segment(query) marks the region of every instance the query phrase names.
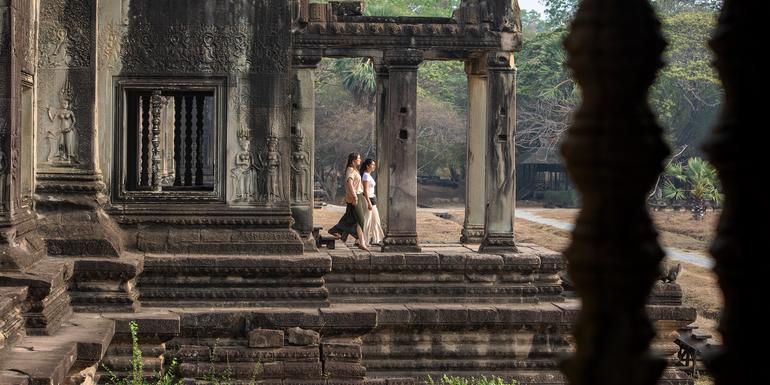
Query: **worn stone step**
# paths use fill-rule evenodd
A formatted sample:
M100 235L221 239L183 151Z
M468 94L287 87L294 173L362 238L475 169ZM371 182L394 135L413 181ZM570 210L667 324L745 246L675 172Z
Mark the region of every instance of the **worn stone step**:
M70 299L67 289L69 282L72 277L74 265L72 261L49 258L45 258L31 266L23 272L6 272L0 273L0 287L7 287L11 286L28 287L27 296L25 300L25 325L27 334L36 335L52 335L60 326L63 320L71 314Z
M98 363L104 355L108 346L114 335L115 325L114 321L95 315L77 314L66 321L54 336L25 336L13 348L5 361L0 366L0 370L26 374L30 380L30 385L56 385L63 384L71 375Z
M0 287L0 360L1 362L6 353L24 334L23 303L27 295L27 287Z
M136 287L136 280L143 268L143 256L139 254L125 253L118 259L92 258L78 258L74 260L74 278L69 287L70 296L73 309L78 312L134 312L140 310L140 305L138 301L139 293Z

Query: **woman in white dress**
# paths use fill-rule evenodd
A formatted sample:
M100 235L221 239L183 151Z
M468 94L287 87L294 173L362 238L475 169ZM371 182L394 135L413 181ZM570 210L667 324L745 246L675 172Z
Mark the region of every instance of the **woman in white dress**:
M372 159L366 159L361 166L361 178L363 186L363 193L365 202L366 210L364 210L364 221L365 225L364 230L364 235L365 239L369 240L369 244L374 245L379 245L383 242L384 235L378 211L376 204L377 200L375 193L376 189L376 182L370 174L376 170L376 162Z

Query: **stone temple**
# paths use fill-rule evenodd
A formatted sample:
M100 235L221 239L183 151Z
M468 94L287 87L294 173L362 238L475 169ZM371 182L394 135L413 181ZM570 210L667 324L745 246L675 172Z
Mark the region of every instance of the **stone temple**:
M188 383L206 383L208 373L229 370L235 382L295 385L413 384L431 375L498 375L528 384L565 384L558 363L575 349L571 334L580 305L564 290L558 273L565 268L562 255L537 246L514 242L515 52L522 48L518 4L510 0L466 0L447 18L362 16L363 2L288 0L0 0L0 383L17 385L105 383L108 369L125 376L131 369L129 321L137 320L145 373L149 374L177 359L177 375ZM375 64L377 80L376 114L379 193L386 233L383 249L367 254L338 245L336 250L318 249L313 236L314 70L322 57L369 57ZM467 221L456 245L420 245L416 230L416 84L418 66L426 60L463 60L469 85ZM670 334L695 320L694 309L682 306L682 293L676 282L658 282L646 310L658 333L652 351L672 362L677 349ZM663 372L667 384L689 384L693 381L672 367Z

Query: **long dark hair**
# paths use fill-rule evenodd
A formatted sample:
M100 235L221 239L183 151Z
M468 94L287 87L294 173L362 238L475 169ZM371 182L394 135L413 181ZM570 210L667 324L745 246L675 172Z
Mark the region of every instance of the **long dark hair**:
M363 161L360 167L360 173L363 177L363 175L371 164L375 162L375 160L371 158L368 158L364 161Z
M346 164L346 168L349 167L353 167L352 165L353 161L354 161L361 156L360 153L354 152L348 155L347 163Z

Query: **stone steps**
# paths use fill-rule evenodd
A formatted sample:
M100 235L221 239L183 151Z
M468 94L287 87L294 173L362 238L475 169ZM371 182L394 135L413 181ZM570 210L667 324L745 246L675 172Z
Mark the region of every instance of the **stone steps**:
M366 253L342 248L338 251L329 252L332 259L332 272L326 277L331 303L501 303L536 303L540 301L550 302L563 300L561 283L558 273L564 265L561 255L545 249L530 245L522 245L519 252L508 254L479 254L466 247L426 247L422 253Z
M73 261L46 258L31 266L22 272L4 272L0 274L0 287L28 287L24 310L25 326L27 335L52 335L57 331L61 324L72 312L70 305L70 297L67 291L68 286L73 274Z
M148 307L263 307L268 306L323 307L328 306L328 292L324 285L324 276L331 270L331 258L324 254L308 254L296 256L259 256L245 255L223 256L151 255L145 256L144 269L138 281L141 303Z
M138 301L139 294L136 288L136 281L143 268L143 256L139 254L124 253L120 259L101 257L78 258L74 259L74 277L69 286L72 307L77 312L134 312L140 310L140 305Z
M5 355L24 334L23 302L27 296L27 287L0 287L0 361Z
M0 364L0 383L16 381L15 377L10 373L25 374L29 381L29 385L56 385L68 383L70 377L78 377L80 372L96 365L103 357L114 333L114 321L95 315L78 315L74 316L62 325L54 336L25 336L12 348L5 361Z

